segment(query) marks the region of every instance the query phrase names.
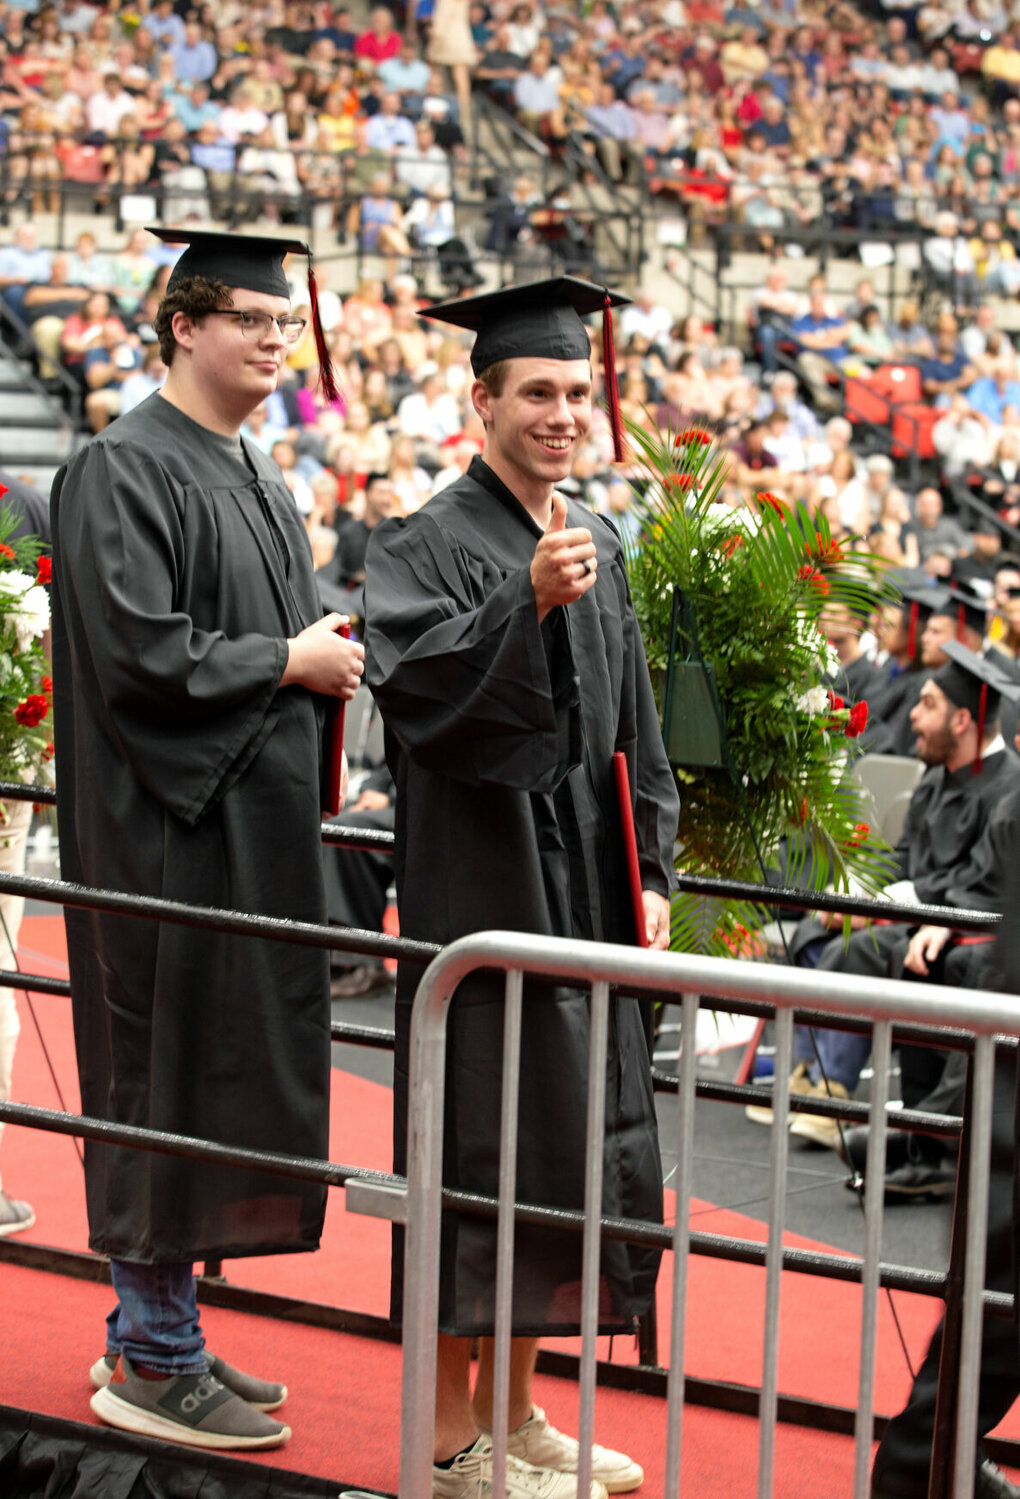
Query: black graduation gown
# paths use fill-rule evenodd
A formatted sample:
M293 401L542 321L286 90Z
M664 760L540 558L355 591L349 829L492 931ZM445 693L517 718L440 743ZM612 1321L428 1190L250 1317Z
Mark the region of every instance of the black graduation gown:
M961 890L973 880L972 865L976 848L997 807L1020 786L1020 762L1003 748L984 758L981 771L974 775L970 765L951 773L943 766L929 766L913 793L895 854L896 868L893 881L911 881L922 904L947 904L952 890ZM812 917L799 922L790 946L795 961L810 943L825 937L830 941L820 962L823 967L851 973L889 972L897 978L906 943L906 930L901 923L858 931L845 944L842 935L834 937Z
M286 660L286 639L320 615L307 539L278 469L250 443L242 451L154 395L90 443L59 472L53 488L55 733L63 877L106 888L317 922L325 919L319 828L321 704L302 687L277 688ZM66 919L76 1041L83 1107L88 1115L260 1149L324 1158L328 1145L329 1031L327 952L131 918L67 910ZM215 1168L150 1153L85 1145L90 1247L126 1261L164 1262L314 1249L320 1239L325 1189L258 1172Z
M599 551L598 585L568 609L555 608L540 627L528 569L541 531L518 501L479 458L466 474L406 520L383 522L372 535L367 558L367 677L387 724L388 756L397 786L396 875L402 934L445 943L467 933L496 928L627 943L635 940L610 756L621 748L630 764L643 886L668 893L679 800L665 754L617 533L571 501L566 525L592 528ZM582 1207L589 1010L587 995L564 988L526 992L522 1058L518 1199L541 1204ZM459 989L450 1025L444 1170L449 1185L496 1194L504 982L478 976ZM661 1175L646 1043L637 1002L618 999L613 1005L608 1071L604 1212L661 1222ZM578 1331L581 1236L523 1229L517 1235L514 1330L519 1335ZM440 1329L463 1336L491 1332L495 1234L490 1221L448 1215L444 1221ZM607 1242L603 1245L600 1319L606 1330L629 1325L651 1302L659 1255ZM403 964L398 975L395 1134L396 1170L405 1167L408 1017L420 969ZM402 1237L395 1237L392 1309L401 1315Z

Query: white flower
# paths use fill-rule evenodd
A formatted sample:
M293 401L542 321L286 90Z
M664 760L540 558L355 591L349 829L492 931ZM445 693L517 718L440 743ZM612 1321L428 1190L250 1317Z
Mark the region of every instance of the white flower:
M797 700L796 707L801 711L816 717L828 711L830 706L829 693L824 687L817 686L805 690Z
M44 635L50 624L50 613L49 600L46 590L29 575L14 570L0 574L0 613L11 618L14 624L19 648L24 650L36 639Z

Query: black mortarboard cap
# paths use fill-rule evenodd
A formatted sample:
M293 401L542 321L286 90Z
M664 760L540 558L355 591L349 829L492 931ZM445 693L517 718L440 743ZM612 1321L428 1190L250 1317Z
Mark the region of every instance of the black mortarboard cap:
M606 391L618 460L622 455L619 425L611 308L627 304L633 299L573 276L560 276L537 282L508 286L496 292L438 303L422 311L420 315L475 332L476 336L470 362L476 376L497 362L515 358L543 358L561 360L589 359L591 346L583 316L603 312L603 339Z
M933 674L932 679L954 706L966 708L977 723L979 744L983 738L986 722L997 717L1001 698L1020 699L1020 685L988 656L979 656L954 640L948 640L940 647L948 658L947 662ZM975 773L981 769L980 747L974 765Z
M937 612L950 592L947 588L914 583L900 585L903 609L907 612L909 653L912 657L916 655L921 633L933 613Z
M987 626L989 607L987 602L960 581L947 589L944 598L932 612L936 615L952 618L957 624L957 641L961 639L962 632L965 627L973 630L983 637Z
M186 245L167 282L166 294L175 290L183 280L198 276L210 281L219 281L228 287L289 298L290 290L283 267L284 258L291 253L307 256L309 293L313 328L319 360L322 391L327 400L335 400L339 394L319 317L317 289L310 246L302 240L172 227L168 228L149 226L147 231L168 245Z

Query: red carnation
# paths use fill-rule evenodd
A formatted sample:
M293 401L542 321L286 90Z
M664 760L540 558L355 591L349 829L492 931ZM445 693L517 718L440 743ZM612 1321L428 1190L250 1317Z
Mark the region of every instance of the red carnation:
M675 447L690 446L696 444L706 446L710 445L712 438L711 434L701 428L688 428L677 434L675 441Z
M820 560L833 564L841 563L844 559L843 549L834 541L825 541L820 532L816 532L814 548L808 543L808 552L810 556L814 552Z
M804 563L798 570L798 579L806 581L819 593L826 596L829 592L829 581L809 563Z
M760 506L772 508L781 518L785 518L788 513L788 505L772 492L763 491L756 494L756 498Z
M0 498L6 495L9 491L9 487L3 484L0 484Z
M41 688L42 692L48 695L52 695L53 687L53 679L49 676L43 676L41 680Z
M846 727L846 736L852 738L856 738L862 733L868 723L868 705L866 701L861 701L851 707L848 721Z
M40 556L37 560L37 581L41 584L48 584L51 582L52 562L50 556Z
M675 490L680 493L688 491L693 487L694 479L691 474L678 474L674 473L666 476L663 481L666 490Z
M55 751L54 743L50 740L45 747L42 753L43 760L48 762L53 758Z
M49 713L49 704L46 698L40 694L31 694L14 709L14 715L18 723L27 728L34 728Z
M849 848L857 848L866 843L870 835L870 826L866 823L855 823L853 830L853 835L847 839L845 846Z
M0 555L11 560L15 560L15 550L5 543L0 543Z
M736 533L725 542L721 544L720 550L727 559L731 559L734 553L737 548L744 545L745 540L742 534Z

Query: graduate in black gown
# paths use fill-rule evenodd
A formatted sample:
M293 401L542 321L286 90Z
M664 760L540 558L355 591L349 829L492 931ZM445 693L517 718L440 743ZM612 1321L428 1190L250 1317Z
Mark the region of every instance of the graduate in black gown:
M320 841L321 738L326 697L353 697L362 671L362 648L336 634L340 616L322 617L305 530L276 465L238 434L245 417L272 391L299 320L292 320L283 264L285 242L180 232L163 237L192 242L175 267L156 321L168 377L164 388L92 441L58 473L53 487L54 682L61 853L64 878L94 886L315 922L325 920ZM253 1148L321 1158L326 1153L330 1062L328 963L326 951L87 911L65 912L81 1102L86 1115ZM86 1143L86 1187L91 1249L109 1256L118 1303L108 1321L107 1355L93 1367L93 1409L108 1423L194 1445L267 1446L285 1440L290 1430L247 1403L280 1404L282 1386L244 1376L206 1355L195 1303L193 1261L316 1249L326 1192L316 1184Z
M999 909L1004 921L995 943L959 943L947 928L923 927L915 933L906 956L904 977L996 991L1020 992L1020 884L1017 851L1020 838L1020 789L1004 799L994 813L959 884L949 894L950 903L977 909ZM925 1499L928 1490L942 1344L942 1325L937 1328L904 1408L888 1424L876 1454L872 1480L872 1499ZM1016 1054L1000 1048L995 1060L985 1288L1016 1295L1017 1218L1014 1206L1017 1155L1015 1134ZM978 1437L983 1438L999 1424L1020 1394L1020 1357L1016 1320L986 1313L983 1319L978 1408ZM947 1114L962 1113L966 1076L966 1054L958 1052L928 1053L944 1059L938 1083L924 1098L911 1098L904 1082L904 1102L909 1106ZM980 1447L974 1499L1020 1499L1020 1490L989 1461ZM890 1132L887 1152L898 1149L897 1132ZM1016 686L1007 680L1003 691L1016 693ZM922 1165L932 1154L922 1146Z
M921 654L923 634L933 612L943 601L946 590L908 585L902 588L902 599L900 605L887 605L883 612L882 642L889 655L870 690L868 725L861 744L865 752L912 756L915 752L915 737L910 721L910 714L918 699L924 679L924 667Z
M977 844L1000 802L1020 786L1020 764L997 732L1000 693L973 673L984 669L990 681L999 682L1000 671L954 642L947 643L957 657L970 663L969 671L947 657L944 666L926 677L911 717L919 754L928 766L911 799L901 837L895 850L897 878L884 891L891 900L913 904L943 904L952 889L959 887ZM869 927L863 918L854 917L854 930L847 943L842 935L826 937L823 921L807 918L799 924L790 947L797 962L824 970L880 977L898 977L912 929L901 922ZM870 1050L869 1037L819 1029L804 1055L815 1094L844 1098L852 1095ZM799 1111L790 1133L817 1145L838 1148L841 1137L835 1120Z
M464 934L495 928L625 943L635 940L611 758L620 749L629 761L649 942L667 946L678 798L666 757L617 532L582 506L555 494L592 420L590 343L579 313L603 308L603 289L560 279L434 308L427 314L474 330L472 400L486 427L486 447L464 475L409 518L382 522L368 545L366 590L366 674L387 726L387 753L396 784L396 877L402 934L446 943ZM576 1208L582 1205L589 1010L585 992L525 990L517 1192L519 1200ZM434 1495L475 1494L491 1469L491 1444L480 1434L491 1424L491 1346L485 1342L472 1406L469 1389L470 1338L493 1333L495 1227L484 1220L449 1214L443 1227L436 1449ZM521 1228L516 1236L510 1454L562 1474L551 1489L515 1468L513 1494L573 1495L577 1444L555 1432L531 1403L531 1377L538 1335L579 1331L580 1235ZM459 989L449 1023L444 1178L450 1185L494 1194L497 1184L503 1013L503 980L477 975ZM659 1221L661 1177L647 1047L636 1001L615 1000L610 1048L603 1212ZM602 1326L628 1330L651 1303L658 1254L606 1240L602 1245ZM409 1014L420 971L403 964L398 974L395 1128L396 1170L405 1169ZM623 1455L596 1450L594 1473L620 1493L641 1483L641 1468ZM402 1242L396 1235L392 1314L401 1315Z

